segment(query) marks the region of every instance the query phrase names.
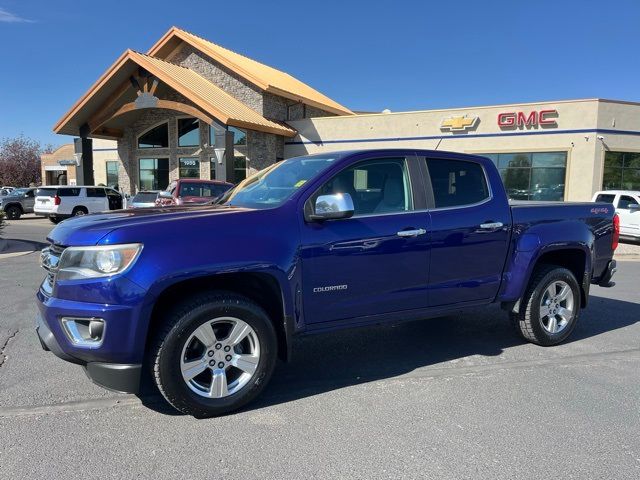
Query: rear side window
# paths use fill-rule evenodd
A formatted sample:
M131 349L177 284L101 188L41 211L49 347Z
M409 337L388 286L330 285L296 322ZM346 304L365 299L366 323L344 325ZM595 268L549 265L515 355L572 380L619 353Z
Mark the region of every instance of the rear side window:
M618 208L623 209L629 209L631 205L638 205L638 203L634 198L629 196L623 195L620 199L618 204Z
M438 159L427 159L427 164L431 181L436 208L464 206L478 203L489 198L489 192L483 168L477 163L466 161Z
M36 192L36 196L49 197L53 197L57 194L57 189L53 188L38 188Z
M598 202L610 203L612 204L614 203L615 195L609 194L598 194L595 201Z
M87 197L106 197L106 194L104 188L87 188Z
M79 196L81 188L61 188L57 190L57 195L61 197L64 197Z

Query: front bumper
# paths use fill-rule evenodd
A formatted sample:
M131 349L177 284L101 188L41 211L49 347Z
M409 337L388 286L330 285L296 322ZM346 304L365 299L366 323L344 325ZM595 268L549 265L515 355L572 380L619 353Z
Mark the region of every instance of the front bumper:
M82 365L88 377L95 383L110 390L123 393L139 393L141 376L142 364L125 364L101 362L84 361L75 357L64 351L53 333L49 328L41 315L38 315L36 321L36 331L42 347L46 351L50 351L63 360L73 363Z

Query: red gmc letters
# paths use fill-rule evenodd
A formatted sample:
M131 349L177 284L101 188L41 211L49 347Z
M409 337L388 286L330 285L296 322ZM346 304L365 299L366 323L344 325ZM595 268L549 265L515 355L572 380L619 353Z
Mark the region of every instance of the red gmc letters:
M498 115L498 123L499 127L504 129L527 128L548 127L557 127L557 121L558 113L556 109L550 110L532 111L528 113L522 112L503 112Z

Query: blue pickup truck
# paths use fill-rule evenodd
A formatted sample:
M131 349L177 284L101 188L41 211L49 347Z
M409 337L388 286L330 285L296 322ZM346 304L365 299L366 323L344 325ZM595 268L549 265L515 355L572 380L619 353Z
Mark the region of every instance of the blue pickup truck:
M111 390L138 393L142 378L151 378L169 403L180 411L199 417L216 416L239 408L256 397L269 381L278 358L288 361L295 336L348 327L422 319L496 303L501 304L521 337L544 347L564 341L574 329L581 309L586 307L591 283L610 287L616 264L612 257L618 241L619 228L612 204L601 203L509 203L498 170L488 158L447 152L402 149L340 152L294 158L278 163L241 182L213 206L116 211L66 220L53 229L40 259L47 274L37 293L38 306L37 331L43 347L63 359L83 366L91 380Z

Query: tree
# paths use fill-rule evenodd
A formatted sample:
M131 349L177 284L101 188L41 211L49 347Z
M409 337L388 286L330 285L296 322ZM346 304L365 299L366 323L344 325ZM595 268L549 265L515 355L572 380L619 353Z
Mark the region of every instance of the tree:
M0 144L0 185L5 185L19 187L25 187L31 184L39 185L41 181L41 163L40 158L41 150L40 145L37 141L21 135L14 138L4 138Z

